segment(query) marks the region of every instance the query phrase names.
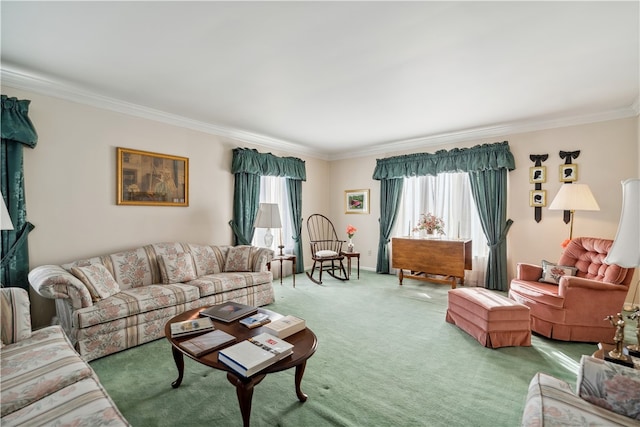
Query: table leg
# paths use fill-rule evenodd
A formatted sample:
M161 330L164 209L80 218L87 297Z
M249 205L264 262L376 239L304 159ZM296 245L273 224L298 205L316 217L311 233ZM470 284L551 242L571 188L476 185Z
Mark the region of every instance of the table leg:
M292 268L293 282L293 286L295 289L296 271L296 257L294 256L292 260Z
M171 384L173 388L178 388L183 380L184 374L184 357L183 353L179 351L179 350L172 346L172 352L175 363L178 370L178 378Z
M347 271L347 279L350 279L351 271L351 257L349 256L347 256L347 262L348 266Z
M227 374L227 378L230 383L236 387L236 391L239 404L243 420L243 427L250 427L250 417L253 391L254 387L262 381L267 374L251 377L253 378L243 379L229 372Z
M284 260L282 259L280 259L280 282L282 286L283 276L283 268Z
M357 275L359 281L360 265L360 257L358 254L357 259Z
M404 276L402 268L401 270L400 268L398 276L399 278L399 285L402 285L403 277Z
M302 392L301 388L301 384L302 378L305 370L306 364L306 360L304 362L296 366L295 375L295 381L296 393L299 401L304 402L307 400L308 396Z

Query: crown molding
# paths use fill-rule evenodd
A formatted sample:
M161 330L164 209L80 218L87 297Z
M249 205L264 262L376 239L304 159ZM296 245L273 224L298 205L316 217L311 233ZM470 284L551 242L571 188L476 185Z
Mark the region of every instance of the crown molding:
M270 149L275 149L291 153L329 160L328 155L292 142L246 131L195 120L181 116L127 102L88 91L68 83L54 80L3 66L0 70L0 79L2 85L38 93L78 103L164 123L236 140Z
M54 80L4 66L0 70L1 85L34 92L91 106L224 137L270 149L282 151L293 154L304 155L328 161L380 155L389 153L422 149L426 146L442 145L474 140L480 140L540 130L571 126L634 117L640 115L640 96L629 107L585 115L538 120L529 120L476 128L378 144L341 153L332 153L320 152L297 143L237 129L199 121L90 92L69 83Z

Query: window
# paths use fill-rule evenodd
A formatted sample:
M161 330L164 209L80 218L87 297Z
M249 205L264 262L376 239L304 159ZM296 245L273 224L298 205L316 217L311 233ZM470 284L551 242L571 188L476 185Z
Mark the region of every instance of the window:
M445 223L445 239L467 238L472 240L473 269L465 273L465 284L477 286L484 286L484 276L489 250L473 198L467 173L443 173L436 176L426 176L405 178L401 203L395 228L392 235L398 237L412 235L412 229L418 221L420 214L430 212L442 218Z
M287 179L283 177L267 176L262 176L260 186L260 196L259 201L262 203L277 203L279 207L282 229L271 230L274 236L274 240L271 248L278 255L280 246L282 241L284 246L284 253L288 254L293 253L294 245L292 237L292 230L289 200L287 188ZM255 230L252 245L264 247L264 236L267 230L259 228Z

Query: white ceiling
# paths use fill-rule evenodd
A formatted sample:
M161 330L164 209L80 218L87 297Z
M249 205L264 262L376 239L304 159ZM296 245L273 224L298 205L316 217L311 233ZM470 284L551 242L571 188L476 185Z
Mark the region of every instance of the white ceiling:
M248 2L1 2L2 70L3 84L31 89L280 148L332 159L464 138L498 135L531 127L638 115L640 33L639 1L613 2Z

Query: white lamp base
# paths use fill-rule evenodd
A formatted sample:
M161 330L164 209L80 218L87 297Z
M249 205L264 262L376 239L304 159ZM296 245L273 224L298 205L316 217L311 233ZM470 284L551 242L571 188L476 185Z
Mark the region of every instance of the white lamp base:
M272 233L270 228L268 228L265 234L264 239L265 247L270 248L271 248L273 243L274 237Z

